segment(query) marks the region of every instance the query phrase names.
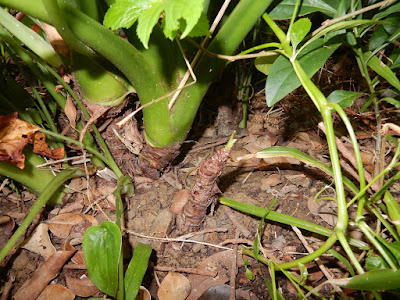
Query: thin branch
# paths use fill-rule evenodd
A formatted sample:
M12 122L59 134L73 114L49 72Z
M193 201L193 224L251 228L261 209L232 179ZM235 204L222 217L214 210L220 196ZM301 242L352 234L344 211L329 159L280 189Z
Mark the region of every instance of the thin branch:
M376 8L387 6L396 0L386 0L360 9L342 16L334 19L328 20L322 23L322 26L315 30L312 34L312 36L314 36L324 29L332 25L340 22L347 19L358 15Z

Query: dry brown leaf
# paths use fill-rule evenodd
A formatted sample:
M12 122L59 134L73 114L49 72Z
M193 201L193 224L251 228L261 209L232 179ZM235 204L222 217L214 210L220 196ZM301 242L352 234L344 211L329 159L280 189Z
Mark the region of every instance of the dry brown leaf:
M169 272L161 283L160 287L157 293L160 300L182 300L186 299L189 294L191 290L191 285L189 281L186 277L179 273Z
M72 98L69 93L68 95L64 111L65 111L66 116L67 116L69 121L72 128L75 128L76 124L76 119L77 113L75 105L74 106Z
M303 174L297 174L293 175L289 175L285 176L291 183L297 186L306 187L308 188L311 182L309 178Z
M15 220L11 217L7 215L4 215L0 217L0 224L2 225L4 234L9 238L11 238L13 231L15 227Z
M83 297L89 297L93 295L98 292L99 292L99 290L93 283L88 276L81 279L79 278L75 278L67 275L66 278L66 283L68 288L77 295Z
M76 264L85 265L85 263L83 251L79 250L81 251L79 251L72 257L71 261L75 263Z
M135 300L151 300L151 296L150 292L145 288L146 287L140 286L138 295L137 296Z
M36 132L32 137L33 148L33 152L40 155L46 156L53 159L58 160L62 159L63 158L65 153L65 148L61 147L51 150L46 143L46 139L45 135L41 132Z
M15 165L20 169L24 169L25 165L25 155L22 154L23 149L28 143L33 134L37 132L40 128L38 127L18 119L18 113L16 112L9 115L0 116L0 161L6 161L11 163Z
M311 213L319 216L326 222L331 226L335 226L337 219L337 204L335 201L331 200L321 200L316 202L313 197L310 197L308 201L308 207Z
M268 177L261 180L261 185L262 183L261 189L262 189L275 186L283 182L280 175L278 174L272 174L268 176Z
M182 214L182 212L184 205L188 202L190 195L190 190L186 190L182 189L184 190L179 190L175 195L170 208L170 211L175 214L180 215Z
M51 241L48 232L49 226L41 222L36 228L31 236L27 241L23 243L21 247L35 253L39 254L44 257L45 260L49 258L52 254L56 252L56 250Z
M194 287L186 300L196 300L207 290L211 287L217 285L223 284L229 281L229 269L231 268L232 262L234 258L234 252L230 250L225 250L212 255L204 259L197 267L198 270L211 271L217 271L217 276L213 278L209 276L193 274L190 274L188 277L192 287Z
M84 233L85 233L86 229L93 225L98 225L97 220L93 216L84 214L72 213L67 213L65 214L61 214L51 219L46 222L48 224L49 228L53 234L61 238L79 238L83 237Z
M74 253L74 251L57 251L50 256L47 260L43 262L35 272L31 278L20 288L14 296L12 300L35 300L41 293L52 279L57 276L60 271L64 265L70 258Z
M57 53L62 55L66 57L69 57L70 49L69 51L69 46L65 43L63 39L58 32L54 27L42 21L41 25L46 34L49 41L52 46L56 52Z
M53 299L62 300L71 300L75 299L75 294L71 291L65 287L60 284L54 284L46 287L37 299L38 300L55 300Z

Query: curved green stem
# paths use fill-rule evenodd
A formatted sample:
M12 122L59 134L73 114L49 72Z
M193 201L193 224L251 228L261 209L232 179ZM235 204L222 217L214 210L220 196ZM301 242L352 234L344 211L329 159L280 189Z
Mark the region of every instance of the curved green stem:
M342 231L337 231L336 234L342 246L349 258L353 265L356 269L359 274L363 274L364 272L363 268L362 267L355 256L354 253L350 247L346 237Z
M65 16L60 9L59 5L58 0L42 0L52 25L55 27L66 43L76 51L85 55L91 56L96 55L94 51L87 46L78 39L76 37L72 32L68 25L67 21L65 20Z

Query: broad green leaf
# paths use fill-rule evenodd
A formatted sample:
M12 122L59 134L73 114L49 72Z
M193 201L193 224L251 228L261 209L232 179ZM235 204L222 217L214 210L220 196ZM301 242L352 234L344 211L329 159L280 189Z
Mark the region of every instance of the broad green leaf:
M362 93L350 91L340 90L335 90L327 97L327 101L339 104L342 107L347 107L351 106L354 100L361 95L362 95Z
M206 14L202 13L197 23L190 32L189 35L191 37L199 37L206 36L210 37L210 35L209 28L210 28L208 19L207 18Z
M389 269L381 269L379 270L373 270L360 275L345 279L341 279L329 280L330 283L334 284L351 289L360 290L392 290L400 288L400 271L396 271Z
M274 62L280 55L279 54L275 54L277 55L269 56L259 57L255 59L254 64L258 71L259 71L265 74L266 75L268 75Z
M383 26L381 25L374 30L368 42L368 46L371 51L378 48L386 42L389 35L385 30Z
M151 8L151 3L147 0L119 0L114 3L108 10L105 15L104 21L103 23L106 27L110 27L114 30L121 28L128 28L132 26L138 19L140 17L141 13Z
M304 39L309 32L311 28L311 21L307 18L304 18L297 20L293 25L290 32L290 40L294 51L296 49L298 44Z
M138 37L143 44L147 49L150 35L155 25L158 21L162 13L164 12L162 21L164 34L170 39L174 39L180 30L182 39L190 34L201 18L200 27L194 31L194 36L198 36L200 32L208 36L208 22L204 21L205 14L202 19L204 0L117 0L110 8L107 12L104 21L104 25L111 28L116 29L123 27L128 28L138 21L137 32Z
M156 3L151 7L152 8L147 10L142 13L138 20L137 33L139 39L147 50L150 37L151 34L154 27L157 23L159 19L160 15L162 11L162 4L160 3Z
M399 91L400 91L400 81L390 68L382 63L380 59L374 55L367 61L368 66L373 70L379 75L385 79L395 88ZM371 55L371 52L368 52L364 53L364 59L368 59Z
M118 285L118 265L121 251L122 239L119 228L113 222L104 222L100 225L92 226L86 230L82 243L85 260L89 276L93 283L104 293L113 297L116 296Z
M301 16L310 13L318 11L323 13L331 17L335 15L340 1L330 0L303 0L300 8L299 15ZM279 3L269 14L272 19L278 20L287 19L291 18L293 13L296 2L296 0L284 0Z
M291 64L288 59L281 55L273 64L271 69L267 78L265 92L268 106L272 106L288 94L301 85L300 81L297 77ZM321 47L299 58L299 62L303 68L308 77L312 77L314 73L318 70L339 46L341 44L334 44L325 47Z
M366 266L367 270L375 270L380 269L389 268L388 264L385 261L381 256L369 255L368 255L366 259Z
M146 244L138 243L134 251L134 253L127 270L125 276L124 282L125 286L125 299L136 299L140 287L148 266L148 262L152 251L151 245Z

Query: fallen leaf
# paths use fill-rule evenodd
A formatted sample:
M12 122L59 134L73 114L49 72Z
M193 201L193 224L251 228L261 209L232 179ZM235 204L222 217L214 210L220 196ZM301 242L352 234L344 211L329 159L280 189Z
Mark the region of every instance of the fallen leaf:
M52 279L57 276L60 271L64 265L70 258L74 253L74 251L57 251L51 255L48 259L43 262L35 272L31 278L21 287L13 297L13 300L35 300L41 293Z
M182 214L183 208L188 201L190 196L190 190L179 190L175 195L170 208L170 211L175 214L180 215Z
M331 200L321 200L316 202L313 197L310 197L308 201L308 207L311 213L319 216L326 222L331 226L335 226L337 219L337 204L335 201Z
M157 294L160 300L182 300L186 299L189 294L191 290L191 285L189 281L186 277L179 273L169 272L162 282L158 291Z
M278 174L272 174L268 176L268 177L261 180L261 189L263 189L264 190L266 188L275 186L283 182L280 175Z
M51 150L46 143L46 139L45 135L41 132L37 132L32 136L33 152L40 155L46 156L55 160L59 160L63 158L65 153L65 148L61 147Z
M0 161L6 161L11 163L15 165L20 169L24 169L25 165L25 155L22 154L23 149L28 143L33 134L40 130L40 128L36 126L23 121L18 119L18 113L16 112L11 114L3 116L0 116Z
M49 41L52 46L56 52L57 53L62 55L66 57L69 57L70 51L69 47L65 42L56 29L52 26L42 21L41 25L46 34Z
M55 300L53 299L62 300L71 300L75 299L75 294L71 291L65 287L60 284L54 284L52 285L48 285L39 296L36 300Z
M4 215L0 217L0 224L3 225L3 231L5 235L9 238L11 238L13 231L15 227L15 222L13 218L7 215Z
M34 231L30 238L25 242L23 243L21 247L35 253L39 254L44 257L45 260L49 258L52 254L56 252L56 250L51 241L48 232L49 226L41 222Z
M310 184L310 179L303 174L297 174L293 175L289 175L285 176L291 183L297 186L305 187L308 188Z
M93 295L98 292L99 292L99 290L93 283L90 279L89 277L79 278L75 278L67 275L66 278L66 284L69 289L77 295L83 297L89 297Z
M145 288L146 287L140 286L138 295L137 296L135 300L151 300L151 296L150 292Z
M79 251L73 256L71 260L76 264L85 265L85 263L83 251L79 250L81 251Z
M198 270L209 271L217 271L217 276L213 278L213 277L203 275L191 274L188 277L192 287L194 287L186 300L196 300L207 290L211 287L218 285L223 284L229 281L229 277L228 277L234 255L233 251L229 250L225 250L212 255L204 259L197 267Z
M76 119L77 113L75 105L73 103L72 98L73 97L68 94L66 104L64 110L65 113L69 121L72 128L75 128L76 124Z
M98 225L97 220L93 216L85 214L71 213L67 213L65 214L61 214L51 219L46 222L48 225L51 232L58 237L63 238L82 238L87 228L93 225Z

